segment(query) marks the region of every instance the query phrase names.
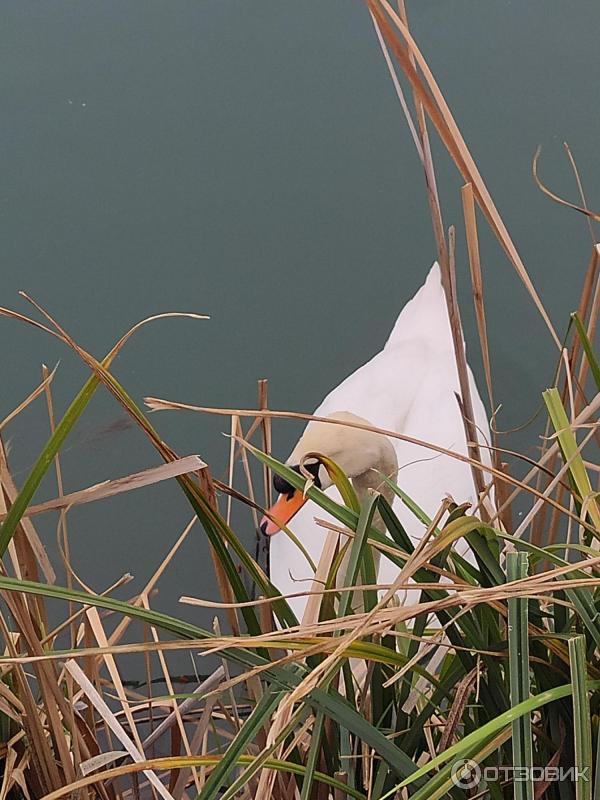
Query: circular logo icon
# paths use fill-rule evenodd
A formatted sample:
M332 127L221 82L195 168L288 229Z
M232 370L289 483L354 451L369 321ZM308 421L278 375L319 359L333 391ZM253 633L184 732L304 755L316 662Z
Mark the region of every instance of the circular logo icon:
M468 789L476 787L480 783L481 777L481 770L477 762L469 759L461 759L453 764L451 772L451 779L453 784L459 788Z

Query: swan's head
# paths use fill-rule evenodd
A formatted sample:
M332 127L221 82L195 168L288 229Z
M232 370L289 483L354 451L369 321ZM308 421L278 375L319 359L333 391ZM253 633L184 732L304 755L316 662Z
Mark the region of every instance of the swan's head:
M397 462L394 449L388 437L366 429L324 422L310 421L286 462L287 466L302 474L309 474L318 488L325 490L331 486L332 482L326 469L319 459L319 454L336 462L350 479L358 479L373 471L390 474L397 470ZM296 514L306 501L302 491L296 489L280 476L274 476L273 485L280 496L261 522L261 531L269 536L276 533ZM368 421L348 411L330 413L327 418L355 424L370 425Z

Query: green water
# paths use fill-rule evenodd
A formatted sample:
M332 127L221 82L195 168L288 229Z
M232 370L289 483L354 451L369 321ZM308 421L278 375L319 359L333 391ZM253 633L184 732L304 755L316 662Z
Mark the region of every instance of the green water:
M86 347L99 356L137 319L168 309L210 313L211 322L165 321L142 331L128 346L114 369L135 398L150 394L206 405L256 406L256 378L269 378L271 407L311 411L332 387L381 347L402 305L420 285L435 254L421 171L367 14L360 0L253 0L41 2L3 0L0 33L0 216L3 276L0 304L26 310L16 291L27 288ZM544 145L541 173L558 192L577 197L561 144L571 144L585 180L591 206L598 207L598 8L596 2L409 1L412 26L559 332L576 303L590 244L583 218L554 206L536 190L529 172L537 144ZM191 515L176 486L164 485L72 511L70 523L74 567L98 591L129 570L137 579L119 596L129 596L141 587ZM488 234L481 236L497 400L503 403L500 427L519 426L536 410L540 390L549 382L556 356L550 338L516 276ZM100 391L63 455L67 491L156 464L157 458L136 430L102 437L96 431L121 415L115 404ZM8 320L0 321L2 343L1 417L39 381L40 364L61 362L54 385L57 410L63 410L87 375L74 357L44 335ZM169 414L153 417L164 436L181 454L199 452L221 476L227 459L226 420ZM189 539L162 582L156 607L173 611L180 593L215 596L204 536L199 528ZM446 224L457 223L461 301L471 360L482 385L461 228L460 179L444 153L435 149ZM6 432L18 482L47 437L47 421L39 402ZM299 428L282 422L274 428L276 452L283 457ZM38 522L45 542L54 540L54 519ZM536 443L533 433L511 438L513 447ZM55 486L47 481L38 498L54 496ZM210 613L192 614L206 625ZM249 542L253 532L242 517Z

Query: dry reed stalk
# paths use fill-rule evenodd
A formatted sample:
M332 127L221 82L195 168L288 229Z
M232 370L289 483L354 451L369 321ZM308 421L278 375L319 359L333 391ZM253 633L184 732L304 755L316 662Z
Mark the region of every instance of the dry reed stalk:
M450 321L461 399L461 409L469 454L475 460L480 461L477 430L474 424L474 415L465 352L465 346L457 300L455 276L455 251L453 227L450 229L447 242L444 233L444 226L427 127L425 111L421 96L413 84L413 97L416 113L420 146L419 150L425 175L426 190L442 276L442 280ZM482 495L484 488L481 472L472 467L473 478L478 496ZM403 23L408 31L408 22L404 0L399 0L399 13ZM416 75L417 67L415 55L411 50L408 54L409 64ZM412 131L412 120L405 103L401 103ZM390 64L387 48L383 48L391 75L396 76ZM378 25L375 21L375 27L381 44L383 39ZM399 91L399 97L403 100L403 95Z
M16 685L15 689L17 697L24 709L24 714L21 720L21 725L27 736L29 743L29 749L34 768L32 772L32 789L44 794L60 786L60 776L55 764L54 757L49 745L48 738L41 722L41 717L31 691L24 669L19 665L14 665L12 672ZM14 657L18 654L3 616L0 613L0 627L8 653Z
M260 420L262 436L262 450L270 456L272 447L272 436L270 418L264 417ZM260 379L258 382L258 406L260 410L264 410L268 409L268 379ZM263 468L263 481L265 504L270 506L272 501L271 483L268 468Z
M494 399L486 319L478 233L473 188L471 183L465 183L461 189L461 195L465 225L465 230L474 303L487 391L490 408L493 412L496 406Z
M598 273L599 248L598 244L594 244L591 253L585 275L578 307L578 314L583 324L587 326L588 338L589 336L591 320L595 312L596 301L592 302L592 298L597 294L593 287L597 283ZM570 355L570 362L574 371L575 371L578 359L580 359L580 370L584 369L584 361L587 365L587 360L582 353L582 346L579 337L575 336L572 341ZM585 380L578 380L578 389L583 392L585 385Z
M478 497L482 496L485 490L483 474L480 468L474 466L475 462L481 464L481 458L478 432L474 422L475 417L470 389L468 369L466 358L466 347L463 334L457 294L455 260L455 229L452 225L448 231L448 254L447 273L445 290L451 329L460 390L460 403L467 444L467 450L471 459L471 472Z
M217 701L217 696L213 696L206 699L205 706L201 717L195 729L191 744L191 749L193 753L199 753L206 756L208 749L208 735L214 707ZM173 789L173 795L177 798L179 797L187 783L191 774L191 769L181 769L178 777ZM206 780L206 766L202 766L198 775L198 781L201 791Z
M472 183L476 199L492 230L526 288L544 321L556 345L560 349L560 341L501 217L497 210L448 106L422 54L404 23L386 0L365 0L368 6L412 87L416 91L428 115L465 181ZM412 65L410 58L412 53L420 73Z
M48 718L49 732L58 761L64 776L75 775L69 746L66 738L66 730L70 730L71 736L79 736L78 726L69 729L71 714L58 682L58 674L54 663L41 661L33 665L42 700L44 711ZM29 609L22 596L13 594L5 597L6 603L18 627L24 644L31 655L43 655L43 650ZM85 744L82 740L81 749L87 755ZM55 768L50 772L56 777Z
M260 556L257 560L257 564L261 565L266 574L270 576L270 538L262 536L257 525L257 549ZM269 456L272 451L272 440L271 419L264 417L260 419L262 439L261 444L261 449ZM269 471L265 464L262 469L263 477L263 495L265 507L270 508L272 504L272 491ZM258 381L258 407L262 410L268 409L268 379L262 379Z
M463 677L458 685L455 695L453 703L447 715L443 733L439 743L439 747L440 751L445 750L452 742L459 726L465 709L469 700L470 696L475 689L477 680L479 675L479 669L475 667Z
M591 342L595 334L600 299L599 295L600 277L598 267L599 245L594 245L586 272L579 304L578 312L583 324L587 326L587 334ZM571 373L577 371L577 361L580 361L577 377L573 381L577 391L574 406L579 415L583 409L583 404L587 402L585 395L585 385L589 366L578 336L574 336L572 341L565 373L565 381L561 394L564 403L568 389L568 379ZM553 544L558 540L560 517L554 508L551 513L549 525L546 524L547 508L543 508L534 520L531 535L531 541L536 544ZM547 422L545 428L542 453L543 459L549 440L550 426ZM557 502L561 504L565 495L565 486L558 486L556 496ZM558 454L558 451L548 462L549 469L555 473ZM540 473L537 478L536 487L542 487L545 477Z
M583 289L579 312L581 320L586 327L586 333L590 342L594 342L598 323L598 317L600 310L600 275L598 268L600 257L600 244L595 244L592 251L592 257L586 273L586 284ZM582 393L585 389L589 365L588 361L582 352L579 371L577 378L577 384ZM594 291L590 302L586 294L591 288L594 283ZM575 341L579 344L579 337Z
M448 246L444 234L444 226L436 179L427 126L425 110L421 97L413 86L413 99L416 115L422 154L422 163L425 175L426 190L438 254L439 262L442 268L442 273L448 276L449 262ZM398 13L408 30L408 19L404 0L398 0ZM411 51L408 56L413 70L417 69L415 55ZM450 298L446 293L448 303Z
M209 544L209 549L217 583L221 596L225 602L230 603L233 601L234 597L233 591L222 565L212 545L213 544ZM218 505L215 485L208 467L205 467L198 472L200 485L202 492L207 500L209 505L213 510L218 512ZM240 633L240 625L235 610L231 609L226 612L231 629L234 634Z
M342 789L336 788L334 791L334 800L347 800L347 795ZM348 779L348 774L344 771L339 771L334 774L335 778L342 783L347 783Z

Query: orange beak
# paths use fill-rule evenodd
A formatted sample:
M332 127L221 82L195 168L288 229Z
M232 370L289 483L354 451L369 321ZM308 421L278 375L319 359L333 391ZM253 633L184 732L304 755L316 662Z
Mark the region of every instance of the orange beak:
M292 495L280 494L277 500L262 519L260 524L260 528L262 533L269 536L279 532L282 527L286 525L305 503L307 499L300 490L295 490Z

